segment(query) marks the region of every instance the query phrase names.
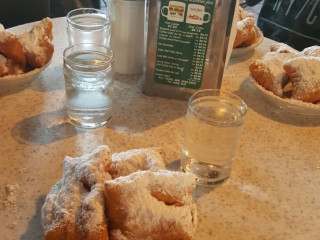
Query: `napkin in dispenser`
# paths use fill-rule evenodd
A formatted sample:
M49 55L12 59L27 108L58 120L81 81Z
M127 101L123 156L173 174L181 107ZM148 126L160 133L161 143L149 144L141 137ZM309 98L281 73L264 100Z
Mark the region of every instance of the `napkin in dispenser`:
M115 72L122 74L140 74L143 72L144 54L144 18L145 0L109 0L109 10L111 18L111 49L113 49L114 54Z

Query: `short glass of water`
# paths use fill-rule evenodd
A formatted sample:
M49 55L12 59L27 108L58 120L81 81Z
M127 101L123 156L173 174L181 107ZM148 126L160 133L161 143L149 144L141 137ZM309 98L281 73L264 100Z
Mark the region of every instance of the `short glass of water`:
M71 122L78 127L87 128L94 128L103 126L111 119L112 101L112 80L114 72L113 61L113 51L104 46L92 44L80 44L78 45L74 45L65 49L63 54L64 62L64 69L65 85L67 100L66 104L68 117Z
M185 130L184 139L181 162L181 171L193 173L198 184L203 185L214 185L222 183L229 177L237 146L243 127L243 122L247 109L246 104L236 95L215 89L208 89L198 91L191 96L188 102L188 109L185 118Z
M70 46L75 44L86 43L93 43L101 45L109 46L110 38L110 16L105 12L101 10L92 8L80 8L70 11L67 15L67 31L69 44Z

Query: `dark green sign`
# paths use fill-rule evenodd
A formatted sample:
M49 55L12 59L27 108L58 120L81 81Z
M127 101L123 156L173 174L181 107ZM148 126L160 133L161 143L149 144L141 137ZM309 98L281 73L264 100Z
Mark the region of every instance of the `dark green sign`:
M156 61L154 78L156 82L186 88L197 89L201 87L202 76L205 62L209 38L215 3L215 0L181 0L177 1L165 0L161 0L161 4L159 20L158 40Z

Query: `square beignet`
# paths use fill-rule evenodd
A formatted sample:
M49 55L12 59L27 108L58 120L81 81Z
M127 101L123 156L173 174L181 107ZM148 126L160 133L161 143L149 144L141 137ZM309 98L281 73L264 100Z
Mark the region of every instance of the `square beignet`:
M113 179L122 176L126 176L130 174L139 170L150 170L155 171L161 169L165 169L164 160L164 151L159 148L143 148L141 149L135 149L117 153L112 154L112 163L110 167L109 172Z
M247 12L241 7L239 7L238 18L238 20L236 26L236 34L233 46L233 48L242 47L246 47L251 45L256 42L258 28L255 24L255 18L253 14Z
M8 58L13 60L14 61L23 65L23 66L26 65L26 51L18 36L10 32L3 30L5 31L0 31L0 52Z
M107 221L105 214L104 181L111 178L108 172L109 167L111 163L111 156L109 148L105 146L100 146L91 153L75 158L65 157L63 167L63 178L54 185L48 195L42 208L41 218L44 234L46 240L55 240L59 239L68 240L97 240L108 239Z
M194 234L197 220L195 203L193 202L192 193L196 185L194 177L190 174L165 170L154 171L140 171L133 173L128 176L116 178L105 182L105 190L107 214L109 221L109 235L111 240L122 240L126 239L135 240L141 239L156 240L191 240Z
M286 62L283 67L289 76L292 84L292 98L306 102L315 102L320 101L320 57L297 57Z
M283 98L283 89L290 79L283 68L284 63L289 59L293 58L297 54L289 52L269 52L260 60L255 60L249 65L249 69L253 78L262 86L267 90L272 91L276 95Z
M52 57L54 51L54 47L52 43L51 44L52 38L52 21L48 18L46 18L41 21L34 24L33 28L29 31L19 35L19 39L24 47L26 52L26 56L27 64L35 68L44 66L48 62L49 62Z

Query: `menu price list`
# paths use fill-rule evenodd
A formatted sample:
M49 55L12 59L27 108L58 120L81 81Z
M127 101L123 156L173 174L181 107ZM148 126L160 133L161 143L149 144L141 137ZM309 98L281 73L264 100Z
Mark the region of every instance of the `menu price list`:
M201 86L203 72L206 56L211 24L209 21L205 24L189 24L191 23L172 21L160 16L159 24L158 37L156 61L154 75L155 81L159 83L171 85L179 87L184 87L194 89L199 89Z

